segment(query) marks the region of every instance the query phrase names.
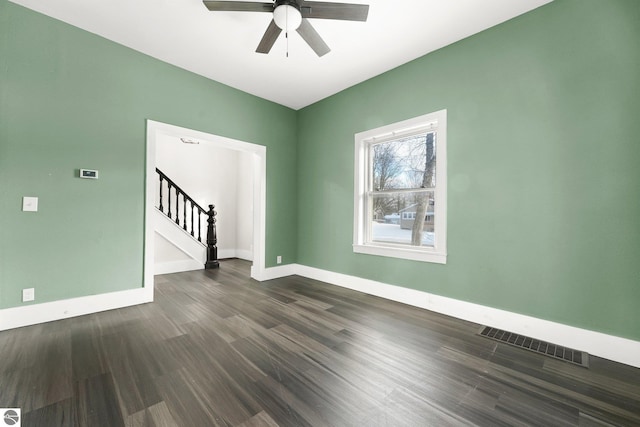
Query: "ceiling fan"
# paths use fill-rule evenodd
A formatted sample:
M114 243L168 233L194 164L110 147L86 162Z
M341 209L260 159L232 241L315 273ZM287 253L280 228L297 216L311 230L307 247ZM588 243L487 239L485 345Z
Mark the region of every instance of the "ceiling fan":
M273 14L273 18L255 52L268 54L283 29L287 33L292 30L296 30L305 41L314 51L320 57L328 53L330 49L311 24L307 18L343 20L366 22L368 15L369 5L298 0L278 0L268 3L259 2L203 0L204 5L211 11L269 12Z

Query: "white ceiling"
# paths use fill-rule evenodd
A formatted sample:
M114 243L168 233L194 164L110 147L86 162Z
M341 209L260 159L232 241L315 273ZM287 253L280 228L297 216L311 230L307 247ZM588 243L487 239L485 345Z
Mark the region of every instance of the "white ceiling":
M297 110L354 85L428 53L548 3L553 0L344 0L353 3L370 4L368 22L357 22L310 19L312 24L333 51L319 59L296 32L289 37L289 57L285 57L286 41L282 33L268 56L254 52L271 19L271 14L251 12L211 12L198 0L10 0L16 3L63 21L169 63L241 90Z

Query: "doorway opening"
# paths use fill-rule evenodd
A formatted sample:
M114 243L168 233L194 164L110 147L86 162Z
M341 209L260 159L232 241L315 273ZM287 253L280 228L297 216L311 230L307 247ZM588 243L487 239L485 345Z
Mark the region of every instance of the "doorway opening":
M155 233L154 214L156 210L155 203L155 195L158 178L156 173L157 151L161 143L169 138L177 141L181 139L202 144L212 149L234 150L248 162L252 170L252 182L247 184L252 188L252 213L251 218L253 233L251 247L252 253L248 255L252 258L251 277L257 280L262 280L265 272L266 174L266 147L191 129L154 121L147 120L146 179L145 222L144 281L145 288L152 296L153 290Z

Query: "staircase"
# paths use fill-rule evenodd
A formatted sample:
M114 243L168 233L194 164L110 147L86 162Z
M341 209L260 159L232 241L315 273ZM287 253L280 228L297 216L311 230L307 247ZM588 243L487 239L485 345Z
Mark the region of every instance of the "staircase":
M156 209L154 215L154 228L156 235L155 274L161 274L199 269L210 269L219 268L217 249L216 212L212 203L207 211L199 205L171 179L159 169L155 168L159 180Z

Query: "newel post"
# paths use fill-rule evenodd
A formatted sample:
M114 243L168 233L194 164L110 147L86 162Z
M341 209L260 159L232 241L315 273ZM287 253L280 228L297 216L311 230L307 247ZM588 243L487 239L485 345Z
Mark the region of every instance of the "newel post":
M212 269L219 268L219 265L217 253L217 246L216 219L215 220L216 213L214 209L215 205L209 204L209 210L207 213L208 217L207 240L206 239L207 247L207 259L205 265L205 269Z

